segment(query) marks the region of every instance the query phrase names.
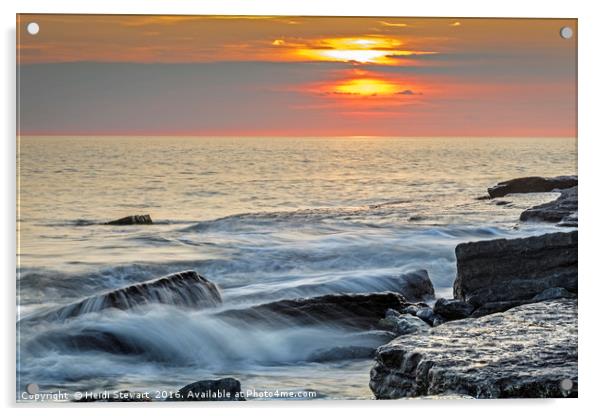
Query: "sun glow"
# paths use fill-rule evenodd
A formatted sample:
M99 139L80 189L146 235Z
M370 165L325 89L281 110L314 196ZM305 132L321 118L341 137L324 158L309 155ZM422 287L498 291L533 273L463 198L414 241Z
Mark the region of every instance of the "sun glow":
M392 95L397 93L397 85L380 79L368 78L358 78L345 81L334 86L333 91L339 94L348 94L365 96L384 95Z
M296 54L304 59L328 61L351 62L381 64L391 64L395 63L394 56L407 56L423 54L430 54L434 52L417 51L400 49L402 42L398 39L394 38L376 37L348 37L346 38L334 38L322 39L303 45L296 45ZM274 41L273 45L283 45L284 43Z

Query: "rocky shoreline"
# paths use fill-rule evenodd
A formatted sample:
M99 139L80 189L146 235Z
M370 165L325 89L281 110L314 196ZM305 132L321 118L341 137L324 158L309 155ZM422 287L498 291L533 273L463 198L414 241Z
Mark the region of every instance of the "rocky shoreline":
M392 399L444 395L480 398L541 398L578 396L577 311L578 276L577 270L578 235L576 230L513 240L502 239L461 244L456 248L457 277L454 283L454 299L438 299L432 312L446 322L436 324L430 329L399 336L376 351L376 363L370 373L370 387L377 399ZM528 209L520 217L521 221L543 221L571 227L577 227L577 177L559 177L555 178L521 178L501 183L489 189L490 199L514 193L559 191L560 195L555 201Z
M182 272L94 297L54 312L53 317L63 319L90 311L91 307L127 309L145 303L172 303L193 308L207 308L212 316L232 325L250 325L272 328L314 326L344 328L359 337L370 337L373 345L349 345L314 351L306 360L315 363L352 359L376 359L370 374L370 387L376 399L394 399L412 397L429 397L518 398L577 397L577 296L578 290L577 267L578 233L565 228L564 231L526 238L489 240L459 244L456 248L457 271L453 299L435 299L433 286L425 269L400 275L399 291L355 294L331 294L311 298L285 299L246 308L210 311L222 302L218 287L193 271ZM520 221L546 221L565 227L577 227L577 176L564 176L555 178L528 177L506 181L488 189L488 199L519 193L560 191L560 196L554 201L528 209L520 217ZM241 383L232 377L218 380L201 380L183 387L173 400L240 400ZM102 337L95 333L90 339L79 339L80 347L90 347ZM107 343L120 345L128 351L129 346L120 344L121 340L110 338ZM225 393L216 398L210 393L216 389ZM133 222L119 220L119 225Z

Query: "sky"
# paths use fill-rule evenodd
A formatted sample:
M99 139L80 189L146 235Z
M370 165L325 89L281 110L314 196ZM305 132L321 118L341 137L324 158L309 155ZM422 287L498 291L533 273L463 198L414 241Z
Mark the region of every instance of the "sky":
M342 136L576 137L576 84L577 24L575 19L502 19L347 17L89 15L26 15L18 15L17 31L19 135ZM563 26L571 26L576 36L564 40L559 33ZM29 22L39 23L39 33L33 36L25 31Z

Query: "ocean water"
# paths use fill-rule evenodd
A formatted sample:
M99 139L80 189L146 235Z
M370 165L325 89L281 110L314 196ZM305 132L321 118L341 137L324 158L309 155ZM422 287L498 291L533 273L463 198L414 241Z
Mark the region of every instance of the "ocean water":
M450 296L455 273L454 248L458 243L484 239L536 235L555 228L545 224L519 224L518 217L525 208L554 199L553 193L506 196L507 205L498 205L496 200L479 200L489 186L512 177L576 174L576 139L544 138L398 138L350 137L328 138L39 137L20 137L18 149L18 299L17 392L29 383L38 383L43 390L73 391L115 389L150 391L173 390L199 379L232 376L242 381L243 389L312 391L320 398L371 398L368 382L371 360L351 360L326 363L311 363L306 359L318 349L349 345L373 345L372 337L329 327L269 329L226 323L213 318L210 310L193 311L173 305L153 305L128 311L105 310L58 323L29 319L43 312L99 293L191 268L219 285L225 303L220 309L237 308L279 299L315 296L330 293L396 290L394 276L420 268L427 269L439 296ZM103 334L136 347L136 353L119 353L102 347L80 348L71 340L85 334ZM111 227L101 223L131 214L150 214L155 222L152 226Z

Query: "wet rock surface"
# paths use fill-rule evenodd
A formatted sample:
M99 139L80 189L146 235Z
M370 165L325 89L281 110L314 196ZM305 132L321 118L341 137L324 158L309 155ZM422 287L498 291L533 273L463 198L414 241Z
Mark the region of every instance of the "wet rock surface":
M218 306L222 301L221 295L217 286L206 278L194 271L184 271L149 281L129 286L87 298L81 301L61 308L44 315L45 318L62 320L88 313L113 308L124 310L150 303L170 304L198 309Z
M564 189L574 187L578 185L578 181L577 176L560 176L549 178L541 177L529 177L517 178L499 183L496 185L488 189L488 195L492 198L502 197L509 194L518 193L550 192L556 190Z
M563 226L571 226L576 227L578 224L577 216L578 204L578 188L576 186L568 189L562 190L560 195L556 200L530 208L521 213L520 221L537 221L554 223L558 223Z
M457 277L454 283L454 298L467 302L478 309L490 303L495 305L490 306L492 311L499 311L503 305L496 302L508 302L505 306L512 307L524 301L529 301L536 295L550 288L561 287L572 293L577 293L577 230L567 233L561 232L520 239L501 239L460 244L456 247L457 269Z
M379 293L357 294L335 294L316 297L277 301L243 309L228 310L214 315L227 321L242 322L249 324L260 324L270 327L287 327L291 325L309 326L316 325L330 325L362 329L372 329L376 327L380 319L384 318L387 310L392 309L399 310L409 304L399 293L387 292Z
M577 301L573 299L561 299L523 305L504 312L475 319L464 319L450 322L432 329L427 333L420 332L399 337L377 349L375 365L371 371L370 387L378 399L441 395L464 395L478 398L547 397L577 397Z
M137 215L127 216L116 220L110 221L105 223L105 225L145 225L154 224L149 214L144 215Z

